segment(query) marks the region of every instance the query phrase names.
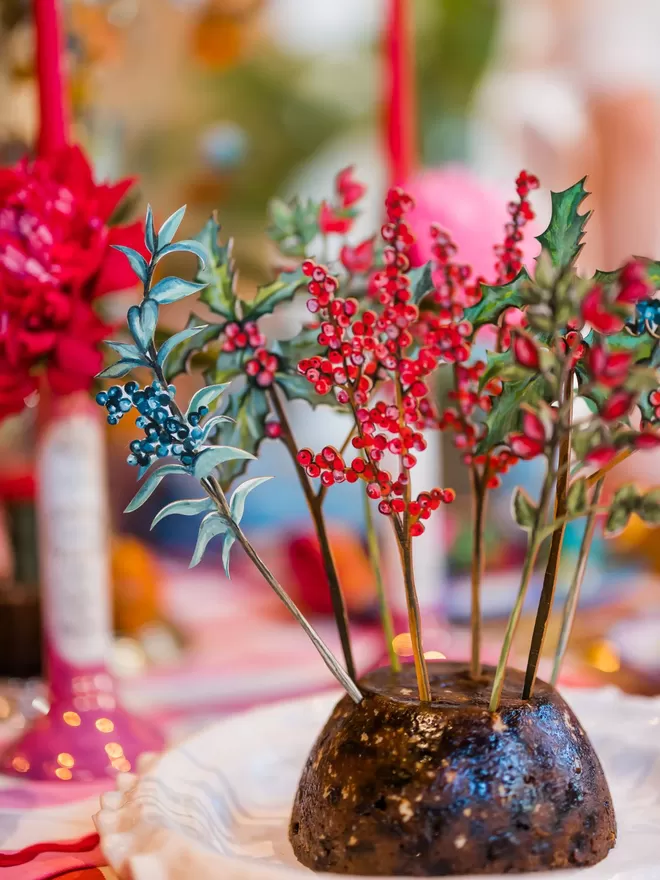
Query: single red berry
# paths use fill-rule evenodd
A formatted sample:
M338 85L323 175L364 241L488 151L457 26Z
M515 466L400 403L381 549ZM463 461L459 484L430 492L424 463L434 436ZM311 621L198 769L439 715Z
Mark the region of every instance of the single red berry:
M282 426L280 422L274 420L266 422L265 428L266 434L269 438L274 439L279 438L282 434ZM301 454L299 452L298 456Z

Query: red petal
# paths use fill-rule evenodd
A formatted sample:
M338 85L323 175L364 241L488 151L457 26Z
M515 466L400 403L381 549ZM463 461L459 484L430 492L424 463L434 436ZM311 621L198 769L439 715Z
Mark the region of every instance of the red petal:
M321 234L338 233L345 233L349 231L353 222L352 218L338 216L327 202L323 201L320 206L318 222Z
M535 441L545 443L545 427L538 415L528 410L523 410L522 421L523 432L526 437Z
M611 446L602 446L592 449L585 457L585 463L601 468L607 465L616 455L616 449Z
M600 415L604 420L609 421L618 419L629 413L635 396L626 391L622 390L613 393L605 402L600 410Z
M135 178L126 178L112 185L102 184L97 187L97 209L99 217L106 222L109 219L126 194L133 186L135 182Z
M514 356L519 363L524 366L531 369L538 369L540 364L538 350L535 344L528 337L516 334L513 345Z
M513 453L522 459L529 459L535 457L543 452L543 444L534 441L522 434L512 434L509 438L509 444Z
M598 332L605 334L617 332L622 329L624 323L622 319L608 312L603 301L603 291L601 287L596 284L585 296L581 305L581 310L583 318Z
M336 192L340 195L342 207L347 208L359 201L366 192L366 186L353 178L354 166L349 166L339 172L335 179Z
M343 265L349 272L356 273L367 273L373 264L374 246L374 239L372 238L365 241L353 248L345 246L341 249L340 256Z

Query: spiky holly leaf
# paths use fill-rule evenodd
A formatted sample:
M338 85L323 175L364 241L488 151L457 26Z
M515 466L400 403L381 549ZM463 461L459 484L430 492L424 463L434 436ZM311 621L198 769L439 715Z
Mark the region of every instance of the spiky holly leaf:
M292 299L295 295L308 281L300 267L291 272L282 272L277 280L265 286L258 288L257 293L253 300L243 304L244 319L254 321L265 315L273 312L277 305Z
M521 418L522 414L521 405L526 404L535 408L541 400L551 401L547 393L547 383L542 376L538 375L521 382L505 382L502 393L487 416L485 422L487 433L477 447L476 454L484 454L494 449L505 442L508 435L520 429Z
M422 301L434 288L432 277L432 267L430 261L422 266L410 270L408 275L412 292L412 302L418 306Z
M465 318L471 322L475 331L484 325L496 324L502 314L508 309L513 307L520 308L526 303L525 290L530 281L527 271L524 267L512 282L501 285L481 285L482 297L479 302L465 310Z
M321 356L323 351L318 342L319 328L302 328L300 332L289 340L281 341L276 344L275 352L283 361L289 365L292 371L296 370L298 364L301 360L310 358L313 356Z
M564 268L571 266L581 252L585 226L592 212L588 211L583 214L578 213L579 207L589 194L584 187L585 177L571 187L561 192L551 192L552 211L550 221L546 230L537 238L543 249L547 251L554 266Z
M301 399L306 401L313 407L320 405L327 405L334 408L341 408L341 404L339 404L333 394L321 395L316 392L313 385L304 376L296 374L276 373L275 380L278 386L289 400Z
M634 257L633 259L644 264L648 278L655 290L660 289L660 261L655 261L640 257ZM609 271L597 270L594 274L592 279L594 283L598 283L607 286L616 282L620 274L621 269Z
M233 418L233 422L221 423L214 439L215 444L237 447L256 456L261 443L265 438L265 422L270 410L266 394L263 390L252 385L248 385L240 391L228 396L228 404L223 414ZM222 466L222 481L225 488L229 487L234 480L244 472L249 462L245 460L234 460Z
M627 352L632 355L634 363L645 363L651 361L657 346L657 340L653 339L648 333L638 336L632 335L624 329L619 332L606 336L606 349L611 352ZM598 340L598 336L591 331L585 338L585 342L591 346Z
M178 376L189 371L192 359L206 350L209 344L218 339L222 332L224 324L210 324L197 334L177 345L169 356L165 368L165 376L169 383ZM206 323L198 316L191 312L185 328L189 328Z
M225 246L219 242L220 227L214 214L209 220L197 238L205 248L208 254L208 264L198 272L196 278L197 282L203 282L208 286L200 293L200 299L215 313L228 320L233 320L237 318L236 311L238 302L235 291L236 273L232 253L232 242L230 238Z
M305 255L307 246L318 234L318 226L319 204L310 200L304 203L297 198L288 203L280 199L273 199L270 204L271 225L267 233L276 244L284 255L301 257Z

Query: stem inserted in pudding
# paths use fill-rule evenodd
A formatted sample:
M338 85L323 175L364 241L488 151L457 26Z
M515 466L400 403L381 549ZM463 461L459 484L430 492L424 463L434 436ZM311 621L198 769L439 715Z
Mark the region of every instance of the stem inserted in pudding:
M330 542L322 509L323 497L315 492L308 477L298 465L297 460L298 447L294 439L291 427L284 409L275 388L271 388L269 396L282 428L282 438L291 457L313 521L322 556L323 565L328 581L333 611L341 643L348 674L352 680L356 682L356 671L352 651L347 608Z
M487 500L487 472L480 477L476 465L472 465L470 469L473 511L473 550L471 572L471 655L470 671L473 679L478 679L481 674L481 583L483 575L485 560L484 535Z

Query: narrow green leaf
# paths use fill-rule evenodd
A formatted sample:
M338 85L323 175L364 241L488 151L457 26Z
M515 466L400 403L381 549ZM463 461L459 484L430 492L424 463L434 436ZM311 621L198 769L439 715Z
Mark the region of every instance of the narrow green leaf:
M166 246L159 250L157 257L157 262L171 253L187 253L194 254L198 259L201 265L200 268L204 269L208 256L206 250L202 244L195 240L182 240Z
M105 378L120 378L126 375L136 368L145 366L145 362L141 360L131 359L123 359L107 367L97 374L96 378L102 379Z
M157 240L157 245L159 252L165 247L169 245L177 231L184 216L186 211L186 206L184 205L167 218L162 225L158 233Z
M254 321L266 314L272 313L276 306L284 302L292 299L295 295L308 281L301 268L297 268L294 272L282 272L277 280L268 285L259 288L253 300L245 304L245 318Z
M411 283L412 295L412 304L419 305L422 301L434 288L432 277L432 267L430 261L422 266L409 271L408 275Z
M205 443L212 433L217 429L220 424L227 423L232 423L235 421L227 415L218 415L210 418L203 424L202 428L203 432L199 443Z
M582 242L585 226L591 213L578 214L578 210L582 203L589 194L584 187L585 177L571 187L561 192L551 192L551 198L552 208L550 221L547 228L537 239L541 245L549 254L554 266L565 268L571 266L577 258L583 246Z
M200 524L196 545L189 567L192 568L199 564L202 559L208 544L212 538L226 531L229 527L228 521L216 511L206 515Z
M158 364L162 367L165 363L168 357L179 344L205 330L208 325L201 325L196 327L189 327L171 336L161 347L158 352L157 359Z
M151 290L149 294L149 299L159 304L170 304L200 291L207 285L204 283L199 283L187 281L175 276L168 276L157 283Z
M241 522L243 516L245 503L248 494L259 485L273 478L269 476L264 477L258 477L247 480L238 486L233 493L230 503L230 510L233 518L237 523Z
M587 483L586 478L581 478L574 481L571 485L568 491L566 501L566 506L567 512L571 515L580 515L585 513L588 506Z
M641 496L638 508L638 513L644 522L651 525L656 525L660 524L660 488L652 489Z
M245 450L229 446L215 446L206 448L196 457L193 469L194 476L199 479L203 479L210 475L216 467L227 462L239 459L245 459L254 460L255 456Z
M153 213L150 203L147 207L145 223L145 245L150 254L154 254L156 250L156 238Z
M465 310L465 318L471 322L475 332L482 326L497 323L501 315L508 309L514 307L519 308L526 304L526 288L530 281L527 271L523 268L516 278L504 285L481 285L482 297L479 302Z
M520 527L529 532L534 526L537 514L537 508L525 490L520 487L516 487L513 494L512 505L513 519Z
M152 522L150 529L152 529L163 519L171 515L194 516L206 511L212 510L215 506L213 500L207 496L199 499L185 499L172 502L164 507L157 513Z
M223 541L222 556L223 567L227 577L230 578L229 564L230 558L230 553L236 539L234 533L228 531Z
M134 511L144 504L153 493L165 476L176 474L176 475L189 474L188 469L179 464L165 464L152 471L141 486L134 497L125 509L124 513L129 513Z
M187 415L196 411L203 406L209 406L229 387L227 383L222 384L216 384L207 386L199 390L191 397L187 411Z
M159 308L157 303L150 299L144 299L139 308L139 318L142 337L144 341L144 351L148 348L153 340L158 320L159 312Z
M109 340L104 340L104 344L111 348L123 358L142 362L143 360L139 349L135 345ZM144 361L147 366L148 362Z
M111 245L114 249L124 254L135 274L143 284L146 283L148 272L148 264L142 255L137 251L131 248L119 245Z

